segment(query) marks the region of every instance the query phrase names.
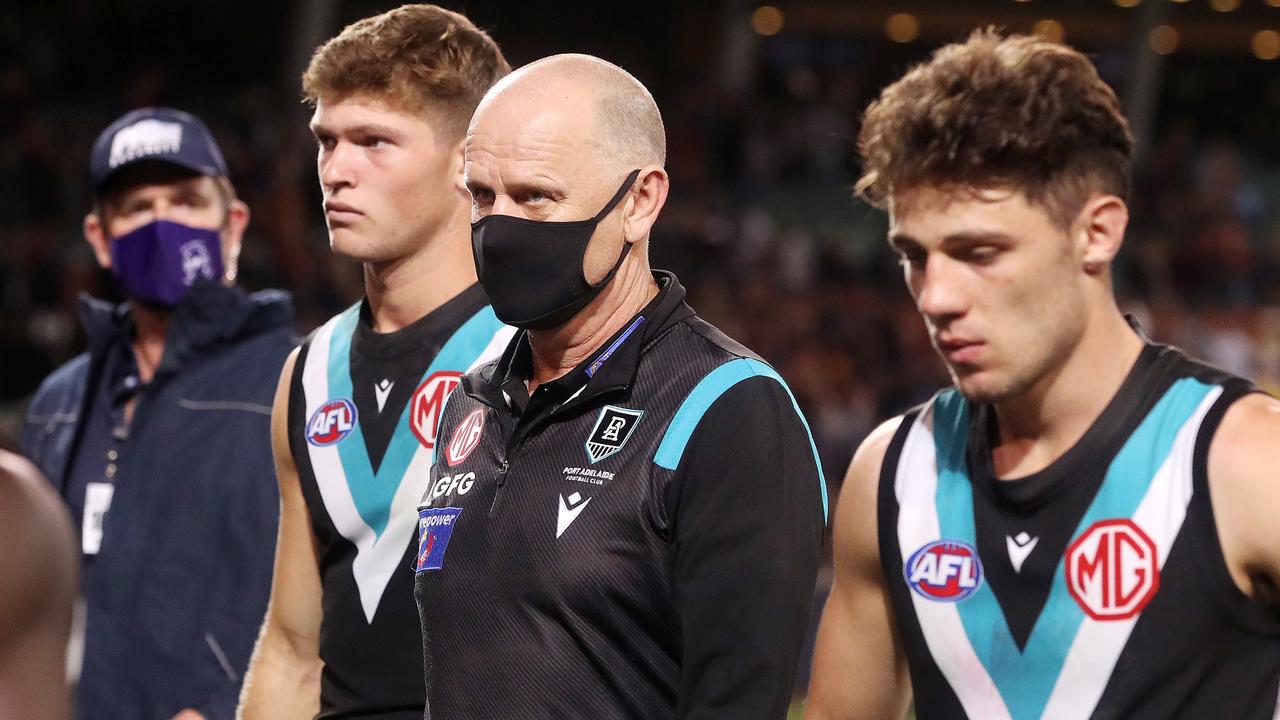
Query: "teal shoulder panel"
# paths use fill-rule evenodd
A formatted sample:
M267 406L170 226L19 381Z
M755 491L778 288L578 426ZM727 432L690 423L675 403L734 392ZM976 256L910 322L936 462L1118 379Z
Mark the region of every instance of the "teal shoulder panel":
M654 463L668 470L673 470L678 466L691 436L708 409L727 391L741 381L754 377L768 377L779 383L792 401L793 407L805 430L818 472L824 521L828 516L828 496L820 459L808 423L800 409L793 393L779 374L769 365L751 358L737 358L725 363L709 373L695 386L675 413L661 441L653 459Z

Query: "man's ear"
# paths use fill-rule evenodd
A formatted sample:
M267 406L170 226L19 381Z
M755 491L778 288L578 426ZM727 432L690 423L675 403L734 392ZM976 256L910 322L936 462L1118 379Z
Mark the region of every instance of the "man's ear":
M635 189L628 197L623 217L623 229L624 237L627 242L634 243L647 237L665 203L669 189L669 178L664 169L658 166L649 166L642 169L637 178Z
M226 223L221 233L221 247L223 259L224 273L223 280L225 284L233 284L238 276L238 260L241 252L243 236L250 220L250 210L244 202L238 199L232 199L229 204Z
M465 179L465 148L464 143L460 141L455 147L450 156L450 172L453 177L458 189L470 198L469 192L466 188Z
M1099 195L1090 199L1081 210L1076 219L1074 232L1081 246L1081 260L1086 271L1092 274L1106 271L1118 253L1122 244L1128 220L1128 210L1124 200L1114 195Z
M101 219L96 212L90 212L85 217L83 223L83 233L86 241L90 246L98 263L104 269L111 269L110 241Z

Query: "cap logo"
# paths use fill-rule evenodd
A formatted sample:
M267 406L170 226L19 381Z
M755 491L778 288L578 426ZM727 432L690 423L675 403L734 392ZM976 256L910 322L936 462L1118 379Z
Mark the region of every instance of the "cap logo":
M108 164L112 168L142 157L164 154L175 154L180 152L183 128L181 124L165 122L147 118L118 131L113 138Z

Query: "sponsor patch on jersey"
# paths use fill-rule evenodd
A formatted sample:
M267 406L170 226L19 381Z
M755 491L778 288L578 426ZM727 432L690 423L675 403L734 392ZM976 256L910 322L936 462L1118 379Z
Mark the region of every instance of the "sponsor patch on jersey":
M419 543L414 572L420 573L425 571L442 569L446 549L463 508L446 507L444 508L425 508L419 510Z
M424 497L424 501L433 502L452 495L456 492L458 496L467 494L476 482L476 474L472 472L459 472L454 475L444 475L439 477Z
M645 411L606 405L601 411L585 445L587 456L592 464L602 460L620 451L632 435Z
M306 438L311 445L324 446L335 444L345 438L355 428L357 421L357 411L354 403L344 398L336 398L326 402L315 411L308 422L306 430Z
M463 462L479 444L483 433L485 408L478 408L466 417L455 429L450 442L446 449L446 460L451 467Z
M907 582L915 592L929 600L945 602L957 602L968 597L980 587L983 576L982 566L976 549L968 543L956 540L943 539L928 543L915 551L904 566L904 575Z
M432 374L417 387L410 401L410 415L409 420L411 429L422 445L428 449L434 449L440 416L449 393L460 384L461 373L454 371L439 371Z
M1131 519L1105 519L1093 524L1068 546L1065 567L1068 591L1091 619L1102 621L1130 619L1140 613L1159 588L1159 561L1156 544Z

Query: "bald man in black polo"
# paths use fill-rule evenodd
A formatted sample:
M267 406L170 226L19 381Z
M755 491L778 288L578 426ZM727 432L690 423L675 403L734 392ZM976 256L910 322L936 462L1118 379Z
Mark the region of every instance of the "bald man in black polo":
M438 436L431 484L420 509L416 588L427 663L428 718L784 718L815 582L826 511L824 483L806 423L785 383L764 361L693 314L674 275L648 268L648 238L669 190L661 116L648 91L623 69L587 55L549 57L517 71L490 91L474 115L465 144L465 180L474 200L472 239L478 275L500 320L522 329L499 359L468 374L448 401Z

